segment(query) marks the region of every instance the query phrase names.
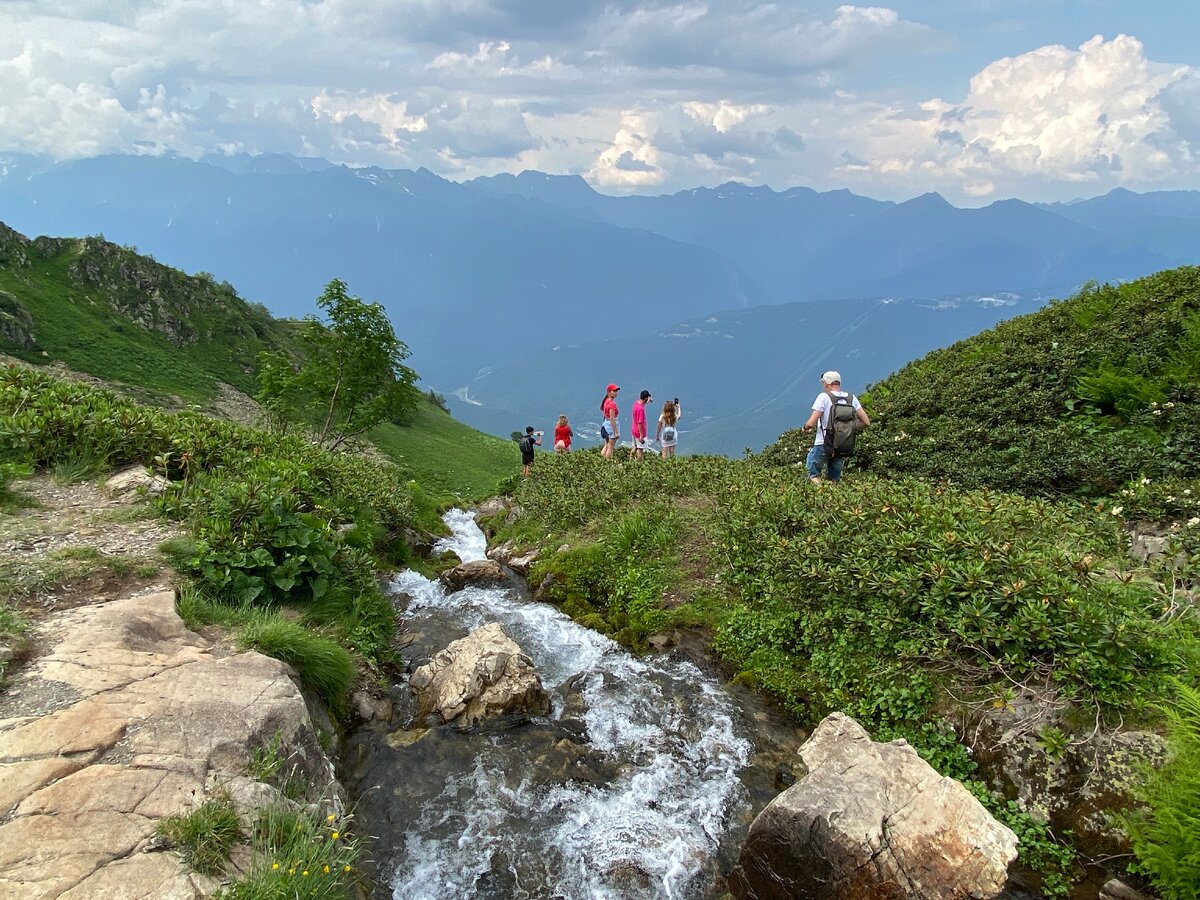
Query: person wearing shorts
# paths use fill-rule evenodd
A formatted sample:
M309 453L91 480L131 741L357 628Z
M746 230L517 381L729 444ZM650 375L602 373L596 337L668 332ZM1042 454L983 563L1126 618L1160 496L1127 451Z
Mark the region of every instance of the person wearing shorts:
M619 411L616 401L617 394L621 388L614 383L610 383L606 389L606 393L601 405L603 420L601 427L601 439L605 442L600 453L606 458L611 458L617 442L620 436L619 425Z

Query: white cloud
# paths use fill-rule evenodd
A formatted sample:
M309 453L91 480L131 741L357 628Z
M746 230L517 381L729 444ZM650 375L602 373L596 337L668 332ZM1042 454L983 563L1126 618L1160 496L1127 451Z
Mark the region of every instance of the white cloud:
M611 144L598 155L586 176L593 185L609 188L637 188L652 187L662 184L666 179L667 173L659 167L659 152L650 139L651 128L647 116L642 112L629 111L622 113L620 126Z
M692 101L683 104L683 110L688 116L701 123L712 126L717 131L723 134L735 126L745 122L748 118L768 112L770 107L763 104L738 105L723 99L715 103Z
M1097 190L1117 184L1144 186L1198 174L1196 150L1175 125L1194 128L1200 112L1171 107L1166 98L1195 74L1191 67L1156 63L1146 59L1142 43L1132 37L1121 34L1108 42L1098 35L1074 50L1061 46L1048 46L991 63L971 79L967 94L959 105L935 98L916 107L860 104L847 117L841 136L857 161L839 166L838 172L865 181L898 180L977 197L1028 190L1043 194L1052 185L1093 185ZM1172 115L1190 117L1190 122L1172 120Z

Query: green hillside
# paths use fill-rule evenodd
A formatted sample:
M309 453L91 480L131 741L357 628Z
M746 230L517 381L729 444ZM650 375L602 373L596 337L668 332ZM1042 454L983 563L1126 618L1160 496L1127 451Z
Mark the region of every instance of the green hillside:
M255 392L255 367L259 353L267 349L297 353L297 322L274 319L263 305L245 302L228 283L217 283L208 274L188 275L98 237L75 239L27 238L0 223L0 352L38 365L58 361L72 370L95 377L145 401L170 407L193 404L209 410L217 408L222 383L248 396ZM431 501L441 502L482 497L495 492L516 470L519 456L510 441L484 435L452 418L425 399L409 424L380 426L371 436L381 450L409 471Z
M160 399L175 398L201 403L215 397L219 381L251 394L255 359L260 350L289 348L292 324L272 318L264 307L243 301L229 284L218 284L208 275L190 276L96 236L80 239L26 238L0 223L0 351L34 363L58 360L73 369Z
M873 387L863 398L874 426L863 434L856 463L880 475L908 474L948 479L964 487L991 487L1043 495L1112 493L1134 478L1200 477L1200 297L1200 268L1186 266L1118 286L1091 286L1036 313L1017 318L916 361ZM806 444L798 433L787 433L764 455L782 462L796 457Z

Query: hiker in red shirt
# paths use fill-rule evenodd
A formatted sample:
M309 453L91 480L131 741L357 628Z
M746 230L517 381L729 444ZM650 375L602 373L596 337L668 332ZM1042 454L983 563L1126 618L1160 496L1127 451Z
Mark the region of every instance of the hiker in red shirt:
M642 390L639 398L633 405L632 420L633 456L639 460L643 457L648 435L645 408L652 398L649 390Z

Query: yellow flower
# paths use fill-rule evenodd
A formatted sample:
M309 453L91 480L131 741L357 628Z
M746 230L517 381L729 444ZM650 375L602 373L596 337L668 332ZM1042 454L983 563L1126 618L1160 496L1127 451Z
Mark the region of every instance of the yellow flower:
M272 866L272 870L278 870L279 868L279 864L275 862Z
M327 821L332 823L335 819L335 814L330 813L332 814L327 815Z
M352 867L348 864L346 866L345 864L343 871L346 872L350 872Z
M294 875L296 871L296 869L291 867L288 871L289 876L290 875Z
M331 835L332 839L334 840L338 840L341 834L337 831L333 831Z
M323 870L325 874L329 874L331 870L329 865L325 865Z
M304 870L302 873L303 877L308 877L310 873L309 872L308 870Z

